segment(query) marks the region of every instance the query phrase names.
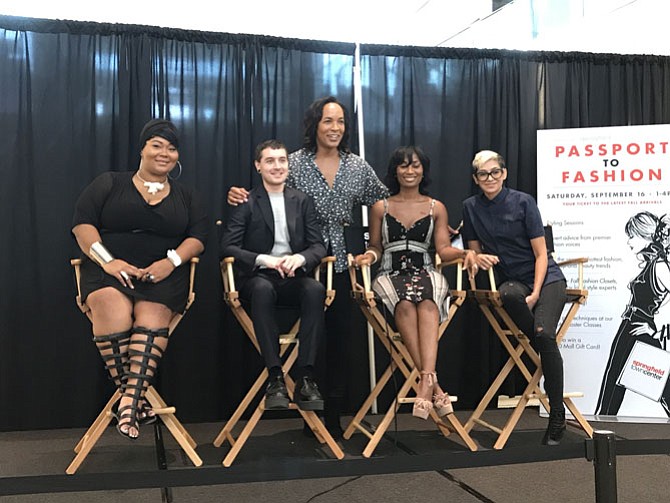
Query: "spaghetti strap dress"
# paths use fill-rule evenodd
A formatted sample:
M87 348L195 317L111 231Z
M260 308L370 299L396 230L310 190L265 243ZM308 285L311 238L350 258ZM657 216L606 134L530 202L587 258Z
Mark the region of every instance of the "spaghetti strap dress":
M388 212L388 201L384 200L385 210L382 221L382 239L383 251L378 274L373 283L373 289L390 312L395 314L395 308L399 301L404 300L417 304L425 300L432 300L438 306L441 322L447 318L450 298L447 278L434 268L431 249L434 226L433 211L435 200L430 203L430 213L419 219L407 228Z

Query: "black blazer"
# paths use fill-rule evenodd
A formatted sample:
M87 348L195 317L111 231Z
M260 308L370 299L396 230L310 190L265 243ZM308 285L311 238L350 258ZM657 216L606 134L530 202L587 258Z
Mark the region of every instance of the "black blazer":
M274 244L274 220L269 197L263 185L250 190L248 202L234 207L226 224L221 241L222 256L234 256L237 270L244 276L252 273L255 265L256 257L260 254L269 254ZM284 190L284 198L290 245L292 253L301 253L306 259L305 270L310 271L317 266L326 253L320 226L312 199L301 191L286 186Z

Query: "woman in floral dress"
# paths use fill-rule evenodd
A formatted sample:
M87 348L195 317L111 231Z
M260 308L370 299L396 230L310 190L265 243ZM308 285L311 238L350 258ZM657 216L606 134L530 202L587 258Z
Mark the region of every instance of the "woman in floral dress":
M449 294L447 280L433 265L433 249L444 262L463 257L468 267L473 259L473 253L451 247L446 206L426 194L430 160L418 146L399 147L392 153L385 182L392 196L374 204L371 209L369 222L370 244L365 253L355 257L357 265L380 262L379 272L372 287L393 317L397 328L421 377L413 411L414 416L426 419L433 407L440 417L454 411L448 394L442 390L437 380L436 369L439 324L446 318L448 312Z

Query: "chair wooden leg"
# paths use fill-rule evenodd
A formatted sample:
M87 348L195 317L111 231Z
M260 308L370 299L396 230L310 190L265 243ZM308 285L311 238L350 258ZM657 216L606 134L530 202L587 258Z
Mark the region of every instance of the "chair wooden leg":
M472 452L476 452L478 448L476 444L471 437L462 424L455 415L456 414L452 413L447 415L441 420L444 421L444 419L448 420L451 426L463 441L466 445Z
M523 413L528 402L527 396L531 393L539 390L538 386L542 375L541 368L538 368L532 377L520 399L519 402L508 419L499 436L494 445L494 449L502 449L506 443Z
M263 397L236 439L233 435L233 429L247 410L255 398L262 391L262 387L268 376L268 370L264 369L249 390L246 395L222 430L218 434L213 443L217 447L221 446L225 441L229 441L231 447L222 462L223 466L230 467L257 425L265 411L265 398ZM314 411L302 411L293 403L289 407L298 411L321 444L326 444L337 459L342 459L345 454L332 437ZM298 346L292 337L291 342L281 343L280 348L280 357L285 358L282 367L289 397L293 400L295 388L295 383L289 373L298 356ZM245 332L254 341L253 331L247 332L248 326ZM293 334L297 332L298 326L297 322L292 329ZM287 356L288 348L292 348Z
M341 448L337 443L314 411L303 411L298 409L301 415L321 444L325 443L329 448L334 456L338 459L344 459L344 453Z
M511 371L515 366L513 358L509 358L501 370L477 406L464 426L466 431L471 431L475 423L480 423L481 417L487 408L489 404L496 396L498 391Z
M203 462L195 451L196 443L177 418L174 413L174 408L167 407L167 405L153 387L154 386L150 386L145 394L145 398L150 404L156 413L163 422L179 445L195 466L201 466Z
M366 300L355 296L365 317L372 327L375 334L385 348L389 345L390 356L393 361L379 378L376 384L347 427L343 435L345 439L349 439L357 429L370 439L363 452L363 457L370 457L383 437L396 414L400 403L413 402L413 399L405 399L410 389L418 390L418 380L419 372L414 367L408 350L401 340L388 330L383 317L375 307L368 304ZM405 382L379 424L371 431L361 423L380 393L396 370L400 370L405 378ZM446 418L440 418L435 411L431 411L431 417L442 434L447 437L453 432L457 433L471 451L477 451L477 446L459 420L454 414L448 414ZM440 338L448 327L449 322L465 298L464 294L451 305L449 321L442 322L439 328Z
M573 416L578 424L591 439L593 436L593 428L588 422L577 408L571 398L565 396L564 400L563 400L567 408Z
M230 442L231 446L235 443L235 439L231 433L243 415L249 407L261 389L263 384L267 380L268 374L267 369L264 369L254 383L227 422L214 440L212 445L219 447L226 441Z
M76 455L66 470L66 474L71 475L75 473L98 441L112 420L112 409L115 403L119 400L121 396L120 392L116 390L110 399L74 448Z
M240 434L233 444L230 450L222 462L223 466L230 467L256 426L264 411L264 397L262 401L257 407Z
M458 434L469 449L473 452L477 451L478 447L457 417L452 413L440 418L437 414L435 410L431 410L430 416L444 436L449 436L452 431ZM417 379L419 375L418 371L414 370L410 372L408 368L404 367L401 367L402 372L404 373L408 381L414 389L415 393L418 393L418 387L419 385ZM444 421L445 419L449 421L449 426ZM402 399L398 398L398 402L402 402Z
M371 457L373 453L395 416L401 400L405 398L407 394L412 387L412 379L408 378L400 389L396 397L388 408L386 413L376 428L374 433L365 448L362 455L367 458ZM415 370L410 373L410 374L415 382L419 373Z
M178 429L181 436L183 436L192 449L197 448L197 444L180 422L176 418L174 415L174 407L169 407L158 393L152 385L147 390L145 397L155 410L158 415L172 416L174 419L174 424Z
M375 386L347 427L342 437L348 440L354 432L357 429L365 434L369 437L370 435L365 427L361 423L363 419L371 408L373 403L377 398L391 377L394 371L393 366L390 364L377 381Z
M79 441L75 447L73 452L78 453L91 436L93 432L98 430L103 422L104 423L103 430L104 430L111 420L110 414L114 405L120 398L121 394L117 389L113 394L89 428Z
M66 470L66 473L70 475L74 474L93 448L106 429L106 428L113 418L110 414L106 419L97 423L94 428L90 428L87 432L79 448L75 457Z

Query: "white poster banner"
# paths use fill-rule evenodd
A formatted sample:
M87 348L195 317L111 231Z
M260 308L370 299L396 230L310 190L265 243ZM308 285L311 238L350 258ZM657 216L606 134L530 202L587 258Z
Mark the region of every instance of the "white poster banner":
M587 256L584 274L585 287L589 292L587 303L582 307L562 342L561 349L565 364L565 391L583 391L586 396L575 400L584 415L617 415L621 417L668 417L667 406L670 402L670 391L663 389L660 394L642 389L632 392L619 382L636 342L643 342L653 347L665 349L670 319L670 258L670 179L670 125L637 126L547 130L537 132L538 204L545 222L552 225L557 260ZM576 270L564 270L570 287L577 287Z

